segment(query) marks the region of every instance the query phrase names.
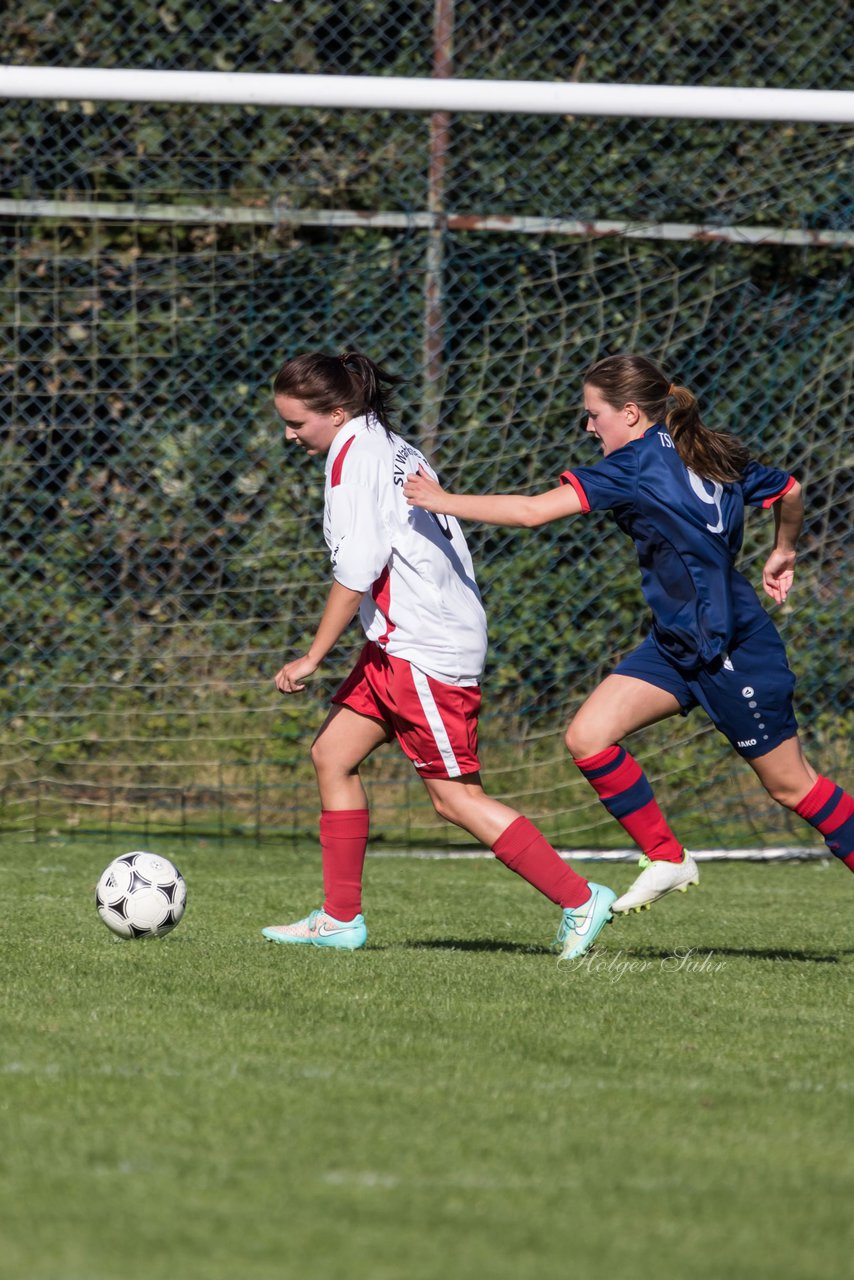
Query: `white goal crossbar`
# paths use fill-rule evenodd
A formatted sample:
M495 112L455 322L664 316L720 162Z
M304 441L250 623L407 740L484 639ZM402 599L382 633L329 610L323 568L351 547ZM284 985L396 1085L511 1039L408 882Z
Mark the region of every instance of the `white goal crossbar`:
M3 65L0 69L0 98L100 101L131 101L435 112L527 113L540 115L691 118L854 124L854 91L839 91L634 84L604 84L440 78L144 70Z

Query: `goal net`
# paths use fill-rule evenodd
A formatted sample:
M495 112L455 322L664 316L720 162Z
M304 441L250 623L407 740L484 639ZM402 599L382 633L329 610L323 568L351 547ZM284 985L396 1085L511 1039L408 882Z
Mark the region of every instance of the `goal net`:
M580 427L580 371L611 350L642 349L698 394L709 424L738 431L756 453L791 469L806 486L809 511L795 593L776 617L792 653L804 739L824 771L850 782L852 582L850 570L852 334L851 128L838 124L435 113L10 98L2 116L4 170L0 200L0 398L3 410L2 522L7 593L3 622L2 823L12 830L307 836L316 830L316 802L307 746L361 639L349 631L301 699L280 699L271 676L312 634L330 579L320 525L322 469L286 454L268 390L278 364L301 349L359 347L405 377L399 410L403 433L421 439L450 487L506 490L549 486L568 464L594 461ZM637 79L640 49L654 48L661 81L826 88L844 83L844 6L815 6L775 40L759 5L750 39L688 3L674 5L664 40L659 11L620 4L609 22L586 6L393 6L263 5L245 19L245 6L205 0L188 15L158 8L156 21L118 34L104 18L79 35L70 5L18 23L2 18L7 63L269 71L324 71L606 81ZM625 838L569 764L561 738L568 713L647 629L631 546L604 519L596 517L526 533L467 527L491 626L481 737L488 790L531 815L562 848L617 849ZM768 798L699 711L646 732L634 747L683 840L702 847L822 847ZM377 841L411 847L455 845L465 837L437 822L407 764L390 748L365 767ZM750 520L741 567L756 584L771 535L768 515Z

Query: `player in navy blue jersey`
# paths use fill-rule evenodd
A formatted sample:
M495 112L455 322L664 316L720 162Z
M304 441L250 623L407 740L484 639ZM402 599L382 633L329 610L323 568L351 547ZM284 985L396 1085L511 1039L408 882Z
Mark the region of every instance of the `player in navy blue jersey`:
M620 742L632 732L699 705L752 768L769 794L821 832L830 851L854 872L854 797L816 772L803 755L792 704L795 681L780 636L749 582L733 567L742 542L745 505L773 508L775 539L762 573L763 590L780 605L791 589L803 509L800 485L792 475L752 460L745 445L732 435L710 430L702 423L696 398L688 388L676 385L647 357L627 354L608 357L593 365L584 376L585 429L599 441L605 458L597 464L564 471L559 486L536 496L447 494L424 472L407 479L406 500L429 511L499 525L533 527L590 511L607 511L635 544L652 624L648 636L587 698L567 728L566 744L574 760L605 806L642 850L640 875L611 909L620 913L642 909L673 890L683 891L699 880L696 863L672 832L658 806L644 771Z

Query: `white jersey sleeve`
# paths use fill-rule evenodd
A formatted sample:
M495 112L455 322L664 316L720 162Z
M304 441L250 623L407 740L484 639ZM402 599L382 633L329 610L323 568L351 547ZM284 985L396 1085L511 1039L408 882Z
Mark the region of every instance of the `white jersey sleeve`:
M331 560L333 575L338 582L354 591L368 592L391 557L392 543L373 493L359 484L340 484L331 490L329 497L329 517Z

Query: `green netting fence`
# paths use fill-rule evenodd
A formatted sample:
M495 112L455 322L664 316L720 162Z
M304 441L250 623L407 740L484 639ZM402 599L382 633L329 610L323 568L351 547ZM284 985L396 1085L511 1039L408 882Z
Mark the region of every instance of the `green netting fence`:
M6 101L0 121L0 395L3 564L0 825L32 832L246 833L260 839L312 833L317 810L307 748L326 701L360 644L354 630L299 701L278 698L271 676L311 633L329 581L320 523L322 468L285 453L268 391L278 363L298 350L359 346L403 375L402 429L428 446L445 481L466 488L538 488L593 454L579 427L582 368L610 350L643 349L699 394L712 424L741 432L759 455L791 468L805 484L809 509L796 591L778 619L799 678L798 707L809 751L826 772L850 779L854 690L851 677L852 353L854 326L851 131L838 126L474 116L440 119L406 113ZM846 5L735 4L715 16L699 5L448 4L203 3L187 8L32 3L0 18L0 59L3 63L423 75L440 65L461 77L838 87L851 80ZM568 763L561 734L570 709L646 630L631 546L602 518L527 533L468 528L492 631L482 731L485 780L491 791L528 812L564 847L613 847L623 839ZM686 841L720 846L810 844L810 835L765 799L751 775L698 713L645 734L635 746ZM377 838L408 846L460 841L436 822L409 767L389 748L367 766ZM757 583L771 522L759 512L750 519L742 567Z

